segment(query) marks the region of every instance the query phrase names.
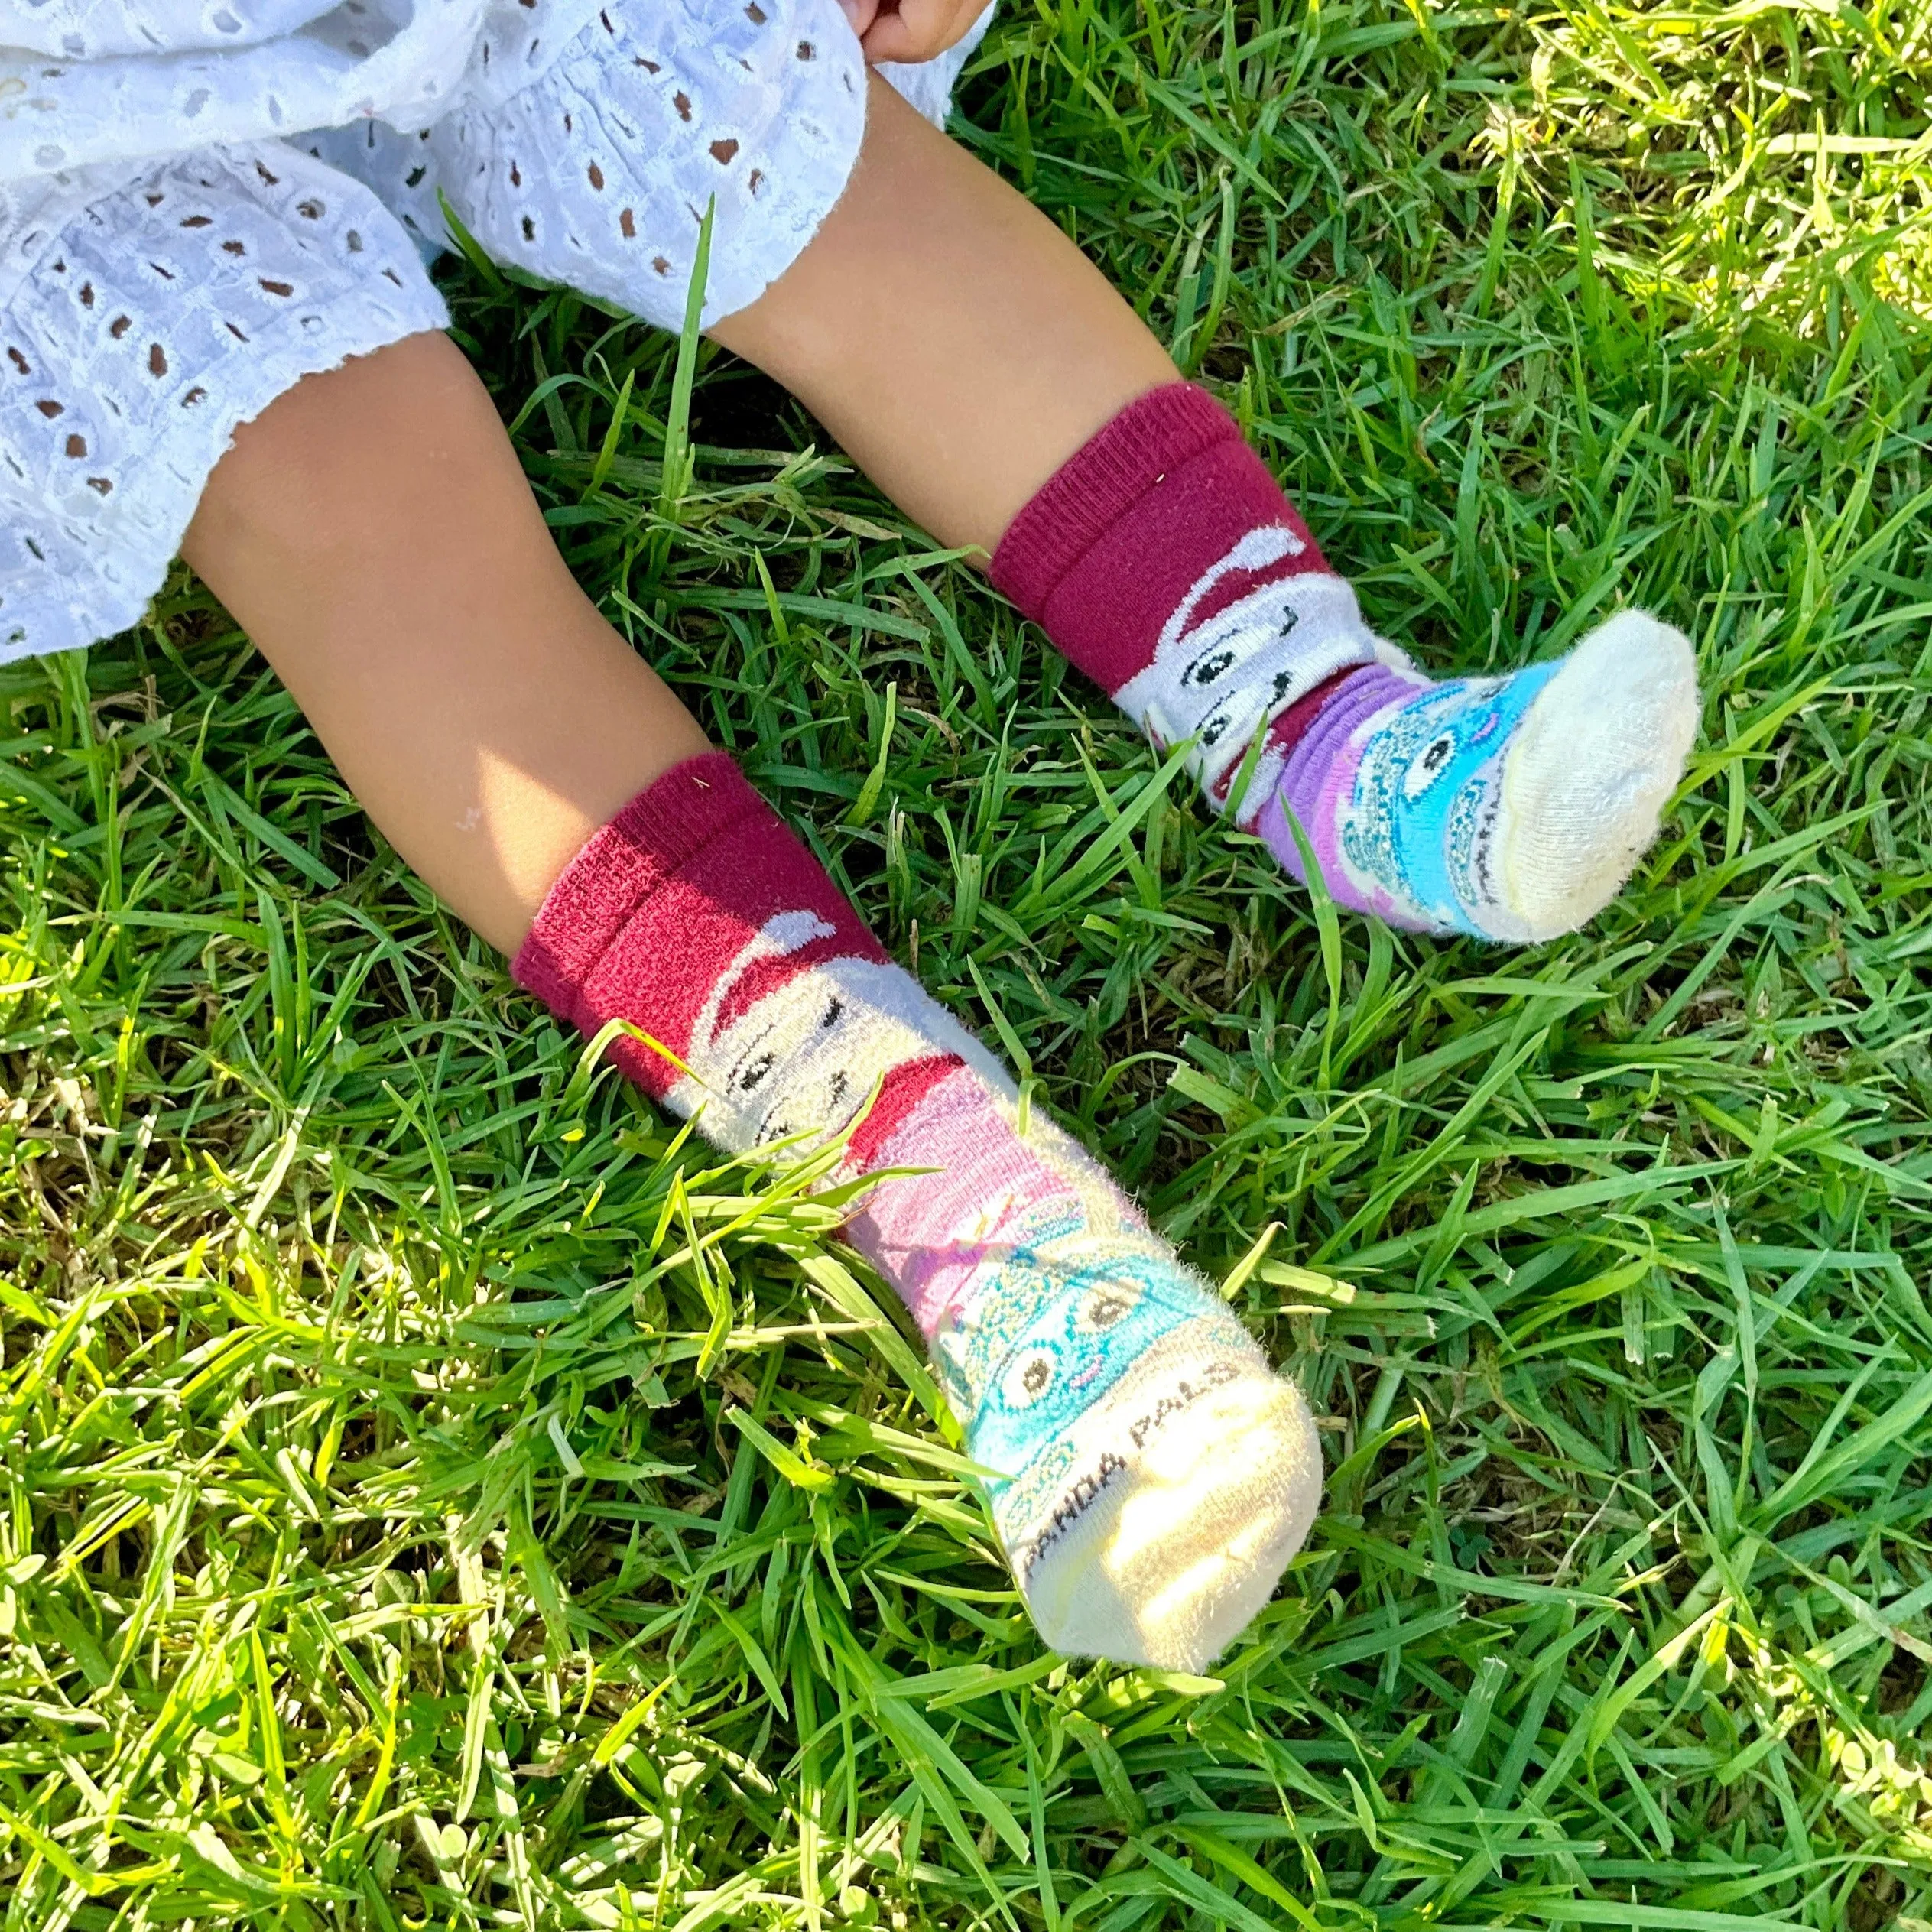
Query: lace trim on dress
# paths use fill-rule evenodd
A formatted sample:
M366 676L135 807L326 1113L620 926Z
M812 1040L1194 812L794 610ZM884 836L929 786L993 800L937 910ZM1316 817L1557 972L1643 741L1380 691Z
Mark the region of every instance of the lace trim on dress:
M82 209L55 232L0 316L0 660L83 646L134 625L162 583L206 484L238 428L301 378L423 330L447 326L447 312L401 229L365 188L306 157L275 146L209 152L166 164Z

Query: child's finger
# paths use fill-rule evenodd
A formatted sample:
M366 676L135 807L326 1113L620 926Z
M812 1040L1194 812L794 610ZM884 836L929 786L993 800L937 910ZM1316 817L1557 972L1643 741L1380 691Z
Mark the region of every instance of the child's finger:
M839 3L855 34L863 42L869 30L873 27L879 13L879 0L839 0Z
M878 13L860 37L867 61L916 63L930 60L959 41L978 14L977 6L952 0L901 0L895 11Z

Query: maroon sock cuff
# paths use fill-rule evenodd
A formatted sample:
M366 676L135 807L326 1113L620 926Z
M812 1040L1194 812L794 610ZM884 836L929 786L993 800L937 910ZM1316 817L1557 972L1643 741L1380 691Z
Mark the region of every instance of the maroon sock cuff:
M1241 444L1240 430L1226 409L1206 391L1191 384L1178 381L1151 391L1121 411L1058 469L1016 515L995 551L989 571L994 586L1028 616L1039 622L1054 590L1096 541L1171 471L1219 444Z
M713 752L687 761L661 775L591 837L552 887L511 965L512 978L563 1018L593 1032L603 1021L580 1008L583 985L631 921L705 845L769 813L770 809L727 755Z
M740 1009L823 957L855 956L884 963L887 956L827 875L725 754L711 752L685 761L658 778L590 839L552 887L511 966L514 978L563 1019L593 1035L612 1018L628 1020L678 1055L729 975L729 1005ZM661 1099L679 1078L676 1064L627 1036L613 1043L610 1055L623 1073ZM774 920L791 929L783 948L757 957L749 950Z
M1152 662L1162 626L1245 534L1262 527L1287 527L1298 541L1292 557L1270 572L1281 576L1328 568L1307 528L1226 410L1203 389L1180 382L1151 391L1122 411L1057 471L1016 516L996 550L990 568L994 586L1044 629L1072 662L1112 694ZM1251 576L1231 577L1224 593L1229 599L1252 586Z

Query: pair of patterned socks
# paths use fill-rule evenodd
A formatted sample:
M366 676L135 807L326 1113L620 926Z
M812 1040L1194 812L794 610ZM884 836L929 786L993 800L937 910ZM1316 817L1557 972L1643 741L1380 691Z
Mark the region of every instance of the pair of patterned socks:
M586 1033L622 1018L664 1050L619 1037L612 1057L645 1092L734 1153L843 1137L843 1177L873 1176L845 1230L913 1313L978 1463L1002 1545L1043 1638L1062 1651L1193 1671L1206 1667L1265 1602L1314 1518L1321 1459L1309 1412L1214 1292L1152 1233L1130 1200L1035 1106L1024 1118L1003 1068L879 948L846 900L725 757L710 754L668 772L593 838L555 885L514 965L519 981ZM1307 850L1335 901L1414 927L1519 940L1580 924L1612 895L1653 833L1695 729L1696 686L1685 640L1641 613L1612 619L1567 659L1499 678L1432 684L1363 626L1354 598L1223 411L1201 391L1176 384L1135 403L1066 465L1016 519L994 560L995 581L1161 744L1182 743L1209 798L1300 876Z

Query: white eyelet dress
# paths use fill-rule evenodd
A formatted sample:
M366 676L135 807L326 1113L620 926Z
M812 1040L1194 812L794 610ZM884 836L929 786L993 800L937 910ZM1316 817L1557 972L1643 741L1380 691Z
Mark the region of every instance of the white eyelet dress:
M300 378L448 321L424 261L448 242L439 196L497 259L675 329L681 323L702 217L715 209L703 315L707 324L752 302L797 258L844 188L863 137L863 58L836 0L0 0L0 661L83 646L134 625L162 582L212 470L237 430ZM953 82L986 21L965 42L927 67L883 70L921 111L943 122Z

